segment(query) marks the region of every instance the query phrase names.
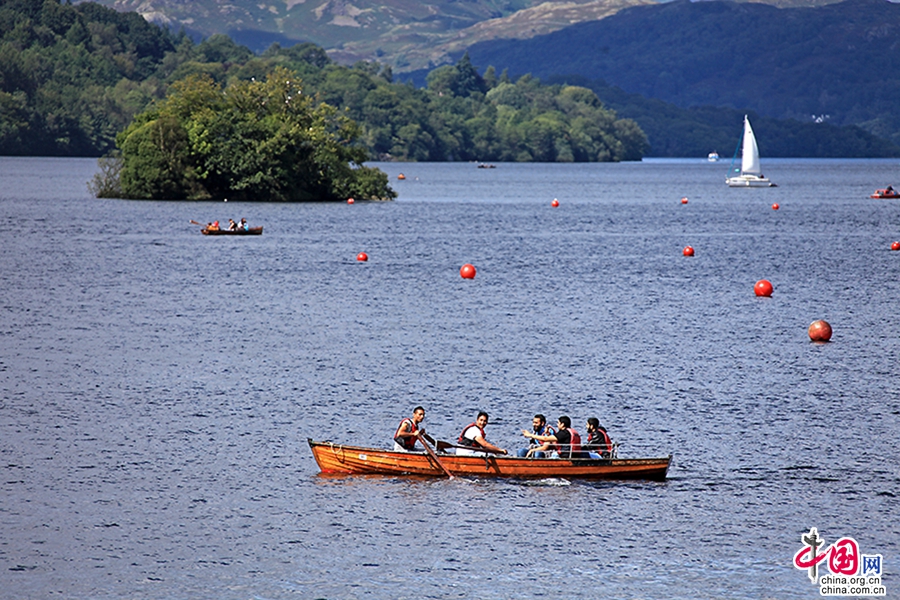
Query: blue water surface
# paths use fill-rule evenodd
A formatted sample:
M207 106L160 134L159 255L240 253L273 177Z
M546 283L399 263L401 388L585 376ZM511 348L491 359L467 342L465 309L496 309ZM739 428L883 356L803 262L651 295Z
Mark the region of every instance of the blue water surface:
M0 158L0 598L507 599L557 595L582 598L816 598L820 590L792 562L802 535L815 526L828 545L845 535L857 539L862 553L883 555L887 597L898 594L900 451L900 253L889 249L900 236L900 202L869 199L875 188L900 183L900 160L763 160L776 189L728 189L724 163L683 160L581 165L381 164L400 196L395 202L342 204L205 203L95 200L85 188L97 165L90 159ZM419 403L427 408L427 431L450 440L483 409L492 415L487 437L505 448L517 449L534 413L571 416L577 428L596 415L629 457L675 455L667 482L493 481L320 476L306 438L388 448L395 425ZM260 237L205 237L190 223L243 218L266 229ZM823 318L835 329L831 343L810 343L806 327ZM759 278L773 282L771 299L753 295ZM458 276L464 262L477 266L474 281Z

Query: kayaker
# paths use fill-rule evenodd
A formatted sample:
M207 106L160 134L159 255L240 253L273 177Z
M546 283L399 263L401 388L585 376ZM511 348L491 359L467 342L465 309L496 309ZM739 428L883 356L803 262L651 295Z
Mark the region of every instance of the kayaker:
M249 231L249 226L245 218L242 218L239 225L240 229L241 229L245 231Z
M404 418L399 424L394 436L394 451L401 452L410 452L414 450L416 442L420 436L433 445L435 441L425 433L425 428L422 424L425 416L425 410L422 406L418 406L413 411L412 418Z
M232 219L229 219L229 222L228 231L236 231L238 227L237 223Z
M488 423L489 417L487 413L482 411L478 413L476 421L464 428L458 439L458 446L465 446L465 448L457 448L456 454L461 455L483 455L487 451L492 453L509 454L506 450L494 445L487 441L484 429Z
M220 229L219 221L215 221L210 224L209 224L207 228L208 230L217 231Z
M553 434L539 435L523 430L523 436L543 442L541 446L529 449L528 457L538 452L552 452L551 458L561 458L565 459L587 457L580 449L581 440L578 432L571 427L571 419L567 416L560 416L558 420L558 431Z
M532 433L539 435L551 435L556 431L546 423L546 417L542 414L536 414L533 418L533 428ZM535 448L541 444L533 438L529 440L529 448L520 448L517 453L518 457L523 458L529 456L529 450ZM535 458L545 458L546 454L542 451L537 451L532 454ZM523 434L527 432L527 430L523 430Z
M588 438L586 443L583 447L583 450L587 451L591 458L611 458L612 443L605 428L599 422L598 418L592 417L587 420L587 428Z

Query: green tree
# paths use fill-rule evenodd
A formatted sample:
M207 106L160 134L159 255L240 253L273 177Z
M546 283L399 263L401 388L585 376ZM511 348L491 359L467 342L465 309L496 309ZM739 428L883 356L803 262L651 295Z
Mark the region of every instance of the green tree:
M396 195L389 187L385 173L361 165L368 154L356 141L360 134L358 125L325 103L317 103L305 93L296 73L279 66L263 81L237 81L223 88L209 77L193 76L174 84L165 100L156 107L141 114L117 139L122 161L118 184L123 196L131 198L216 199L225 198L274 201L341 200L351 197L366 199L391 199ZM116 190L113 183L96 186Z

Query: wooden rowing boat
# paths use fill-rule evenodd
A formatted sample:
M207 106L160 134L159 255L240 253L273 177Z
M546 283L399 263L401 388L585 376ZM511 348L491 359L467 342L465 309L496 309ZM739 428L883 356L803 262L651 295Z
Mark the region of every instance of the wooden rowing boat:
M263 231L263 227L262 226L246 229L248 230L239 229L235 230L219 229L209 229L205 228L200 231L204 235L261 235Z
M672 457L623 459L583 459L521 458L497 455L471 456L442 453L437 454L440 464L430 454L414 452L397 452L374 448L335 444L331 442L319 442L307 439L314 457L323 474L355 475L360 474L389 475L410 475L434 477L445 476L445 470L455 476L534 479L558 478L575 479L635 479L660 481L665 480Z

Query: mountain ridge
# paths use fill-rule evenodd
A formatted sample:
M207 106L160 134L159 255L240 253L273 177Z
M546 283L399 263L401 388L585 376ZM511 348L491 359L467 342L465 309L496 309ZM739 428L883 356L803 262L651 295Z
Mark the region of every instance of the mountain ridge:
M848 0L818 8L777 8L770 5L716 1L694 3L682 1L661 5L630 7L600 21L577 24L560 31L526 40L498 40L476 44L466 49L474 65L507 68L513 78L527 73L540 78L571 75L602 81L648 98L655 98L683 107L715 106L754 110L765 116L801 121L822 120L838 125L853 124L900 144L900 115L896 114L896 98L900 91L900 6L883 0Z
M266 0L221 2L213 0L94 0L121 12L136 11L150 21L177 31L182 28L197 40L222 33L260 53L274 43L287 46L302 42L312 42L324 48L334 58L345 65L362 60L387 63L398 73L454 63L466 45L488 39L527 38L559 30L574 23L599 20L633 4L655 4L666 0L464 0ZM814 6L828 4L837 0L766 0L767 4L789 6Z

